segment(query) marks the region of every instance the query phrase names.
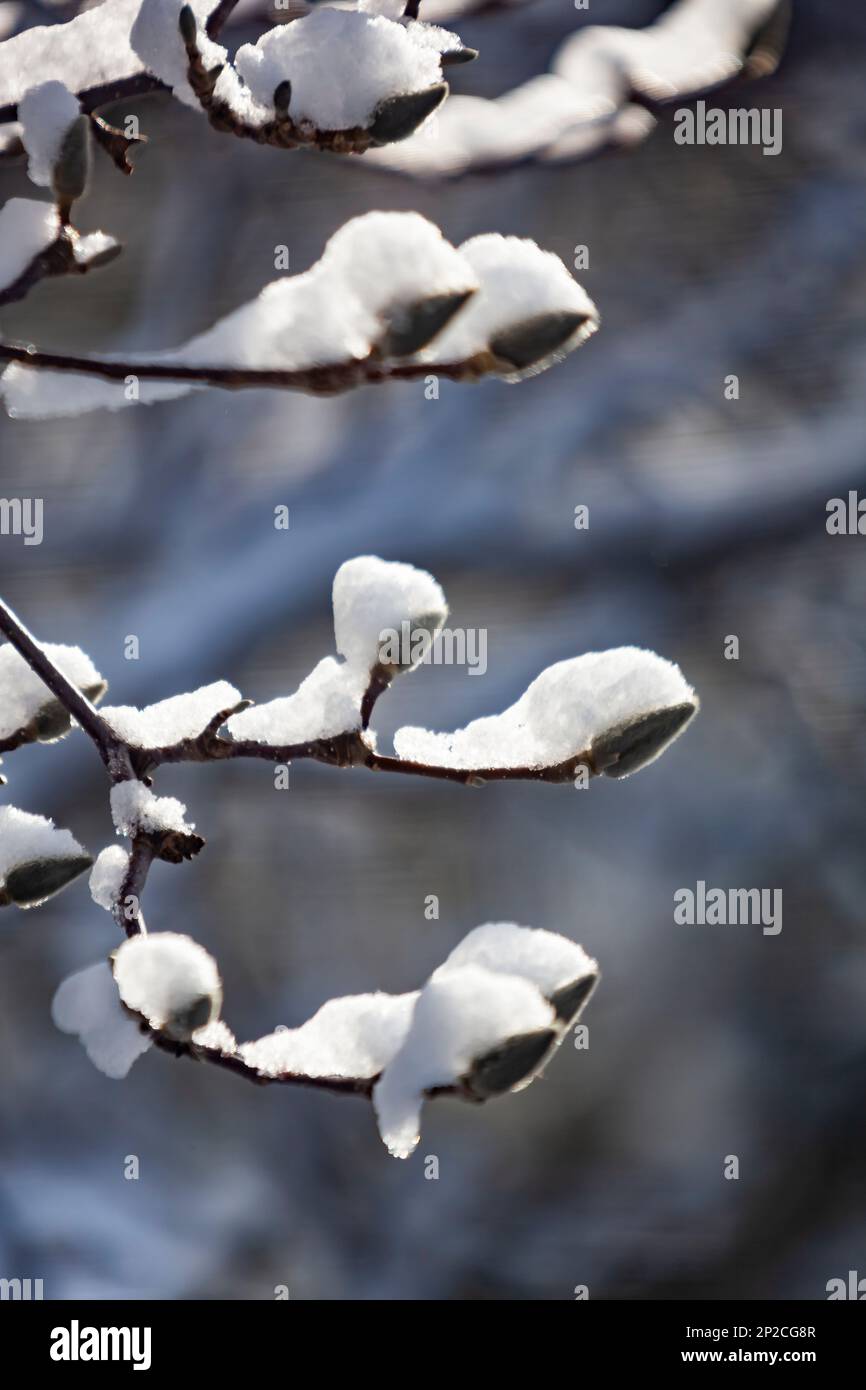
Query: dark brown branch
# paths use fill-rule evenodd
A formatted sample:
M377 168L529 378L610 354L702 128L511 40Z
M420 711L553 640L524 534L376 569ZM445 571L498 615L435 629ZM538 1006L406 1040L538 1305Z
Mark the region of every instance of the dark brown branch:
M150 867L154 857L154 850L149 840L143 836L136 836L131 843L128 866L111 913L119 927L129 938L146 932L140 904Z
M336 394L364 384L417 380L431 375L455 381L472 381L496 369L492 354L481 354L467 362L445 363L388 363L373 354L364 359L299 369L248 369L110 360L41 351L26 346L0 343L0 361L15 362L37 369L67 372L98 377L105 380L123 382L130 376L143 380L182 382L225 389L266 388L301 391L314 394ZM514 367L504 363L504 371Z
M119 244L114 244L101 254L86 261L79 261L75 254L75 245L80 236L71 226L60 226L56 241L35 257L16 280L4 288L0 286L0 306L22 300L42 279L69 274L84 274L107 263L118 255L122 248Z
M143 1030L148 1032L157 1048L175 1057L186 1057L196 1061L205 1062L242 1077L256 1085L283 1085L316 1089L343 1095L356 1095L369 1100L381 1074L366 1078L327 1076L314 1076L297 1072L274 1075L262 1072L248 1065L238 1053L225 1053L214 1047L206 1047L190 1042L177 1042L142 1023ZM483 1103L481 1097L474 1095L460 1083L430 1088L423 1093L429 1099L450 1096L477 1103Z
M205 30L208 38L215 41L219 36L237 4L239 0L220 0L206 21Z

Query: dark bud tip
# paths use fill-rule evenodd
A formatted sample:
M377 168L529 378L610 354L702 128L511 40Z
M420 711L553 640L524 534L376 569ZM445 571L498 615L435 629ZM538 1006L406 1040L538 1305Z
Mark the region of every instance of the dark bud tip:
M58 157L52 172L52 188L59 202L68 205L82 196L87 187L90 169L90 118L86 115L80 115L69 126L63 138Z
M5 881L5 892L9 900L19 907L25 908L41 904L59 892L92 866L92 859L84 854L60 859L32 861L19 865L8 874Z
M197 23L195 15L190 5L185 4L180 11L178 22L180 34L185 45L190 46L195 43L197 32Z
M415 354L428 344L441 332L456 313L460 311L474 291L467 290L463 292L437 295L391 310L387 320L387 328L378 346L381 354L386 357L400 357Z
M441 62L442 66L457 65L465 64L473 61L479 57L479 50L469 47L460 47L462 48L445 51L441 55Z
M588 1000L598 981L598 974L591 974L566 984L549 996L549 1001L560 1020L567 1024L574 1020Z
M491 339L489 346L493 354L517 370L524 370L543 361L564 347L587 321L588 316L577 312L563 312L538 315L503 331Z
M610 729L594 741L591 748L593 760L597 771L613 778L624 777L651 763L685 728L696 713L697 704L685 703L656 711L631 722Z
M185 1008L176 1012L166 1025L163 1031L174 1040L183 1041L189 1038L196 1030L205 1026L211 1021L214 1011L214 1001L210 995L206 994L197 997Z
M372 142L378 146L405 140L441 105L449 91L448 84L444 82L421 91L398 95L384 100L376 108L369 132Z
M537 1072L557 1040L557 1032L552 1029L543 1029L512 1037L475 1061L464 1082L471 1094L480 1099L485 1099L514 1089L529 1082Z
M290 80L286 79L278 84L273 95L273 103L276 110L281 113L286 113L291 103L292 89L292 85Z

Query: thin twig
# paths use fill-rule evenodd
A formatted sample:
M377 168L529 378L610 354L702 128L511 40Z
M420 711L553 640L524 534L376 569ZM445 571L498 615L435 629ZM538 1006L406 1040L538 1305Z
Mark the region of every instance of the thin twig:
M36 369L66 372L97 377L105 380L123 382L130 376L143 380L182 382L226 389L267 388L301 391L316 394L336 394L358 386L394 380L411 381L431 375L455 381L475 380L492 369L493 360L490 354L484 354L465 362L437 363L387 363L372 354L365 359L299 369L254 369L113 360L41 351L28 346L0 343L0 361L14 362Z

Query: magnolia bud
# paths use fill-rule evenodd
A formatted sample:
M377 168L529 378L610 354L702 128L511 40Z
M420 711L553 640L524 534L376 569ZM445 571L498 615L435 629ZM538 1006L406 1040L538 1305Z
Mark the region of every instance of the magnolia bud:
M478 1099L484 1099L528 1085L541 1067L557 1040L558 1034L554 1029L542 1029L512 1037L474 1061L471 1069L462 1080L467 1089Z
M436 295L410 304L393 308L386 316L387 328L378 345L381 355L385 357L398 357L409 356L419 351L438 335L466 303L474 291L466 290L459 292Z
M697 703L683 703L656 711L610 729L595 739L590 748L596 771L612 778L622 778L650 764L684 729L697 711Z
M409 137L444 101L449 91L448 84L443 82L418 92L402 94L385 99L376 107L369 132L373 144L380 145L401 141Z
M195 15L190 5L186 3L180 11L178 21L181 38L186 46L191 46L196 42L197 28L197 23Z
M69 127L61 142L60 151L52 171L52 188L61 210L66 209L86 191L90 169L90 121L88 116L81 114Z
M278 84L273 95L273 103L276 110L282 114L286 114L291 103L292 89L292 85L290 80L287 79Z
M441 63L443 67L449 65L461 65L474 61L479 55L478 50L470 47L465 46L455 49L447 50L441 53Z
M595 973L580 978L561 987L548 997L559 1019L568 1025L574 1020L590 997L600 977Z
M544 361L567 344L591 316L575 311L544 313L502 331L491 338L489 346L492 353L519 371L525 370Z
M83 855L54 859L46 858L19 864L6 875L4 887L6 901L23 908L40 905L58 893L72 881L90 868L93 862L89 855Z

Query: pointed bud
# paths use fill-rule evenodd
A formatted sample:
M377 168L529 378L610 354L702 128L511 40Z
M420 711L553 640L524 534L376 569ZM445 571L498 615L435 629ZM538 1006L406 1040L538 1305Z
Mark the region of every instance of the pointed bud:
M561 987L548 997L559 1019L568 1025L574 1020L588 1000L598 981L598 974L589 974Z
M485 1099L529 1084L547 1057L558 1036L555 1030L546 1028L512 1037L477 1059L463 1081L470 1092L479 1099Z
M434 339L463 307L475 291L468 290L454 293L435 295L411 304L394 308L387 317L387 328L378 345L381 355L385 357L400 357L414 355Z
M35 860L17 866L7 874L5 881L5 895L8 901L22 908L40 905L59 892L77 877L89 870L93 862L89 855Z
M63 138L59 154L52 171L52 188L60 208L68 210L72 203L81 197L86 190L89 178L91 149L90 138L90 121L88 116L82 114L70 125Z
M596 771L612 778L622 778L650 764L685 728L697 711L697 703L683 703L645 715L638 719L611 729L594 740L591 746L591 752Z
M448 83L441 83L418 92L402 94L382 100L376 108L369 132L372 142L378 146L405 140L441 105L449 91Z
M474 61L479 55L479 50L469 47L462 47L458 49L447 50L441 53L441 63L443 67L449 65L461 65Z
M292 90L292 85L290 80L287 79L278 84L273 95L273 102L275 109L282 114L287 114L291 102Z
M516 369L522 371L546 359L566 345L590 316L577 312L553 312L539 315L500 332L490 342L489 346L492 353Z
M195 44L197 32L197 23L195 15L190 5L186 3L180 11L178 22L180 34L184 44L188 47Z

